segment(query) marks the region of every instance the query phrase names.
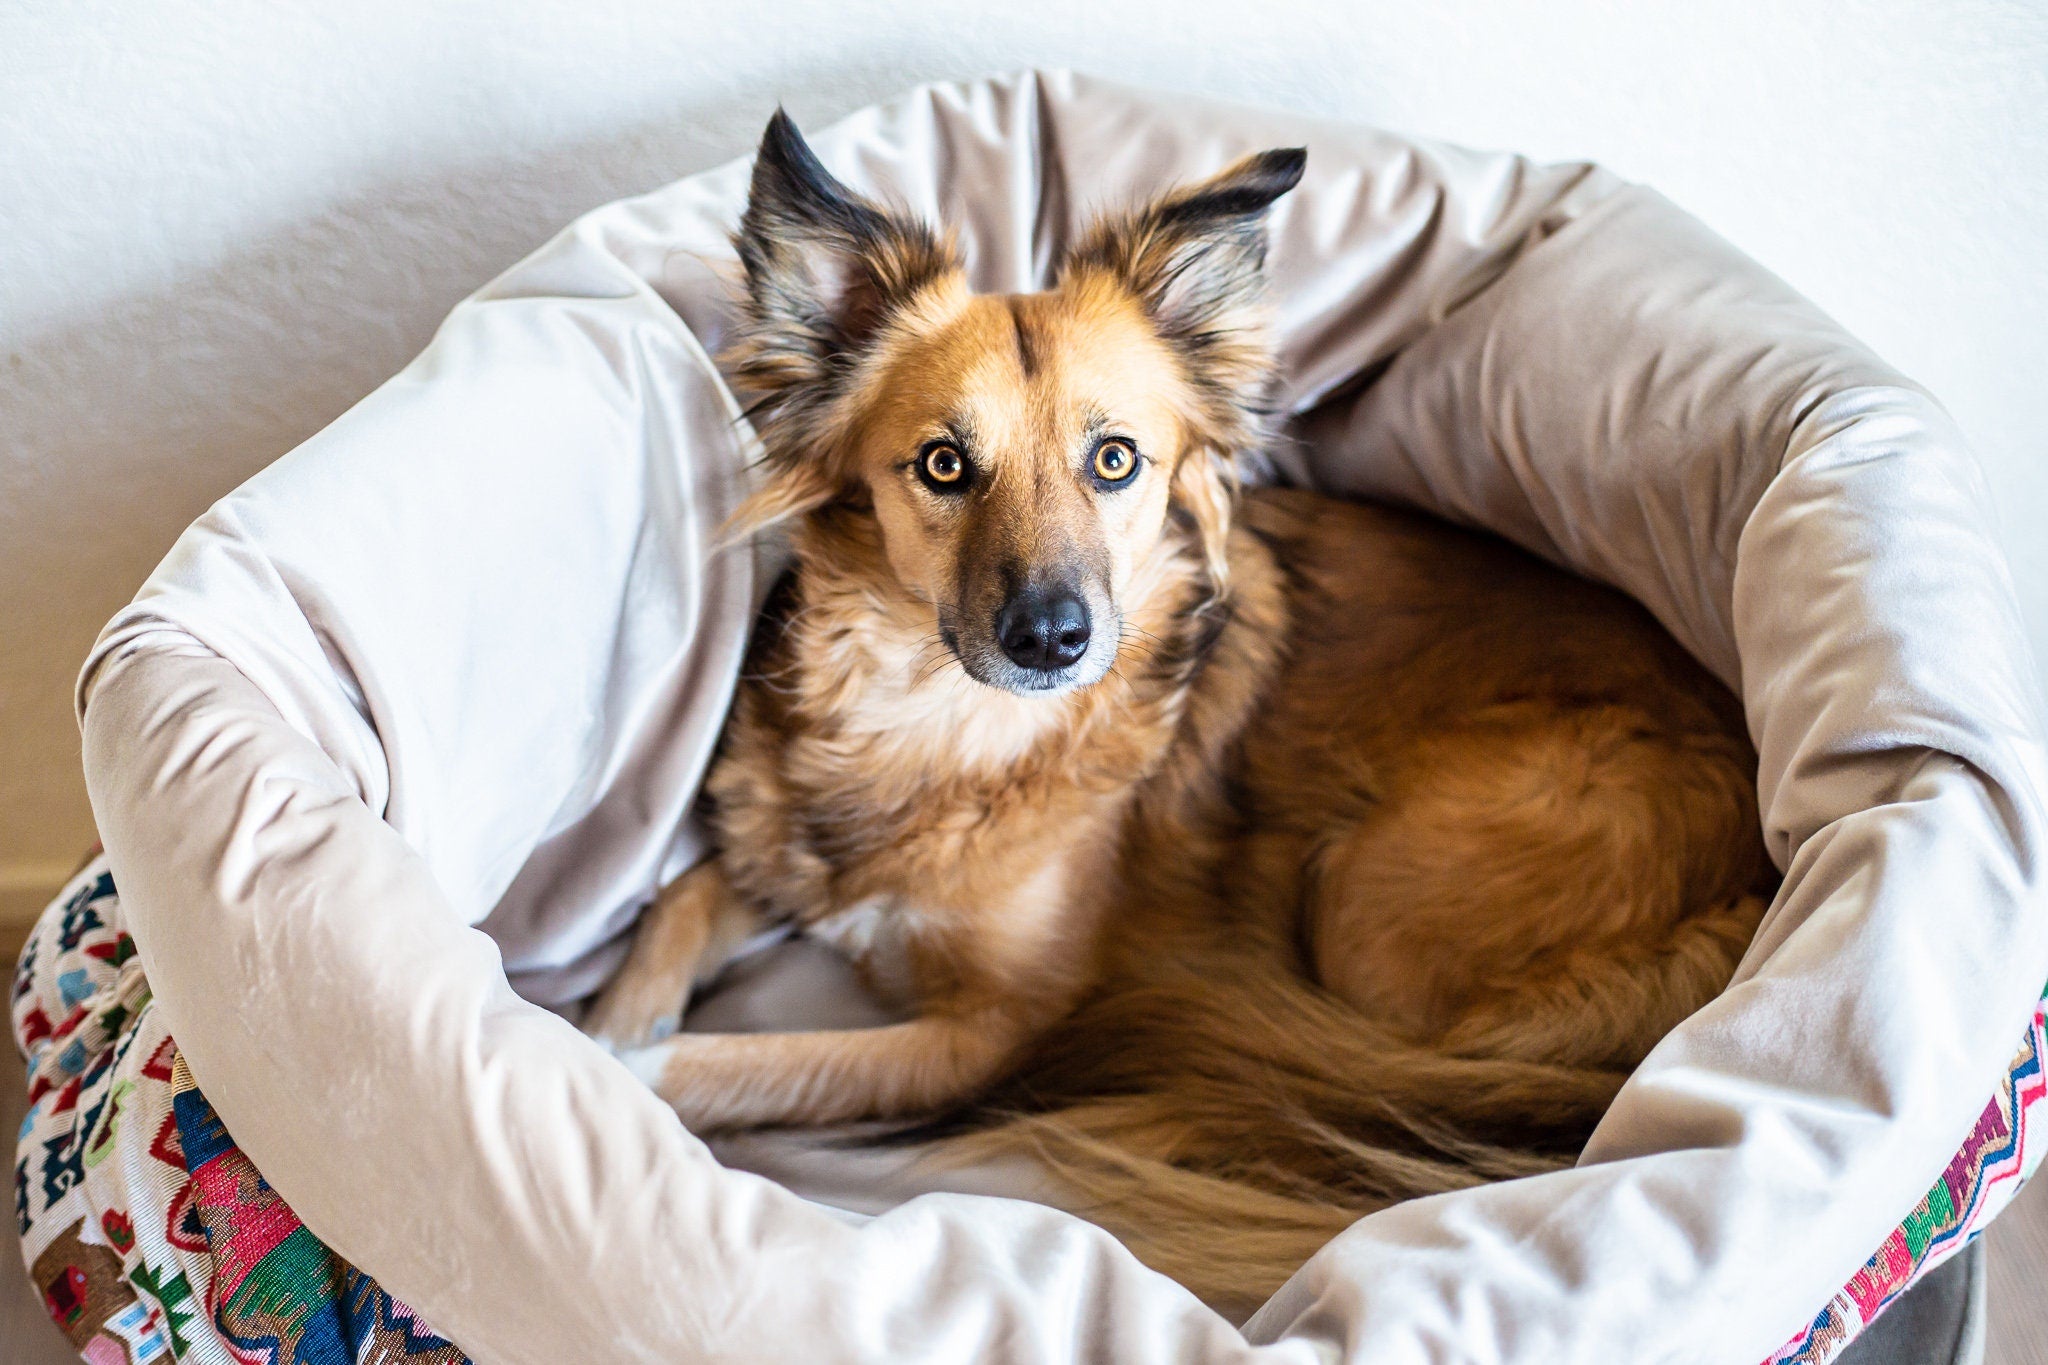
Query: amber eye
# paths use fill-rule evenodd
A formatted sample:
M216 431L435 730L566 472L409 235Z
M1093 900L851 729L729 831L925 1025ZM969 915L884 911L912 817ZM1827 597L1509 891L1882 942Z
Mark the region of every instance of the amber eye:
M921 469L928 481L936 485L958 484L965 475L966 467L960 451L951 445L937 443L923 453Z
M1095 450L1093 465L1094 473L1102 480L1113 483L1125 480L1135 471L1138 462L1135 450L1126 442L1116 439L1104 440Z

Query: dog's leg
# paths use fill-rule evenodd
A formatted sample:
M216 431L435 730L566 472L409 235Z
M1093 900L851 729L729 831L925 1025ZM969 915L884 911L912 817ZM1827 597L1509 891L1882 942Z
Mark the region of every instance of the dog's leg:
M1629 708L1514 703L1474 717L1462 727L1415 738L1405 767L1392 772L1368 816L1330 838L1319 858L1306 935L1318 981L1362 1011L1448 1053L1630 1067L1662 1034L1724 987L1760 917L1762 904L1748 893L1763 873L1749 778L1730 742L1663 729Z
M1455 1055L1625 1068L1649 1051L1661 1037L1723 990L1767 907L1760 897L1743 896L1720 908L1688 916L1664 935L1570 953L1550 968L1474 1005L1436 1041L1438 1048Z
M965 1098L998 1078L1033 1031L1018 1012L999 1005L951 1012L933 1012L903 1023L868 1029L748 1034L680 1034L621 1058L697 1131L770 1124L822 1124L926 1113Z
M732 895L716 858L702 862L667 887L640 919L627 960L600 994L583 1021L583 1031L616 1050L642 1046L676 1033L693 987L709 979L755 926L754 916Z

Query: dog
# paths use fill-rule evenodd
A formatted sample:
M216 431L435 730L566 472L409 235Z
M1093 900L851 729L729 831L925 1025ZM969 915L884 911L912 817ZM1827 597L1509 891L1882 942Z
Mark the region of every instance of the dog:
M1275 362L1262 297L1267 211L1303 174L1302 149L1267 151L1086 230L1039 294L975 295L953 244L833 179L780 111L763 138L735 243L746 285L724 364L763 441L767 475L735 526L786 526L794 564L760 624L706 791L718 852L663 890L586 1023L696 1129L920 1119L924 1139L971 1157L1026 1150L1046 1162L1067 1201L1222 1309L1254 1307L1336 1230L1384 1203L1568 1162L1628 1071L1666 1031L1725 987L1775 885L1759 832L1754 757L1736 701L1633 602L1500 543L1405 511L1237 483L1238 461L1269 447ZM832 943L914 1012L879 1028L740 1035L676 1033L686 1000L761 926L778 922Z

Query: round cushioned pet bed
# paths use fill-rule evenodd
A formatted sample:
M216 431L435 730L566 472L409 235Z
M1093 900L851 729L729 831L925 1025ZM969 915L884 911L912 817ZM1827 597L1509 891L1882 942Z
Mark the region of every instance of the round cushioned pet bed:
M1830 1357L1918 1273L1962 1246L2040 1159L2040 1001L2048 970L2048 782L2035 680L1975 466L1942 409L1796 295L1655 194L1586 165L1546 166L1054 75L928 89L815 137L836 175L958 229L977 288L1034 289L1089 212L1212 170L1249 149L1306 143L1308 178L1274 213L1271 259L1292 435L1270 477L1432 509L1630 592L1742 697L1758 750L1766 838L1786 880L1731 988L1665 1040L1627 1083L1574 1169L1393 1207L1341 1234L1240 1329L1084 1222L1034 1203L955 1191L910 1199L853 1153L785 1162L784 1177L865 1217L731 1165L774 1145L708 1147L561 1014L614 969L638 908L703 851L690 816L773 554L712 553L713 531L744 490L751 438L716 370L744 164L596 211L454 311L422 357L339 421L208 511L100 639L79 684L87 778L106 850L39 930L14 1006L39 1087L16 1181L38 1279L89 1357L225 1359L440 1359L651 1362L1726 1361ZM749 1008L794 1023L812 993L769 977Z

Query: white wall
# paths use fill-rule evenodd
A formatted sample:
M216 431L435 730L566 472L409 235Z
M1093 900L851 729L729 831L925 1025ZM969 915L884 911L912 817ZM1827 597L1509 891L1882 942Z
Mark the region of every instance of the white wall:
M97 629L206 504L334 417L411 357L449 306L583 209L744 152L778 98L803 121L821 121L921 80L1053 64L1561 158L1590 156L1659 186L1816 299L1947 402L1976 441L1998 492L2038 651L2048 636L2048 473L2035 396L2048 382L2048 14L2037 0L1526 0L1142 0L789 0L702 6L670 0L345 0L85 0L0 6L0 916L39 897L91 838L67 696L76 665Z

